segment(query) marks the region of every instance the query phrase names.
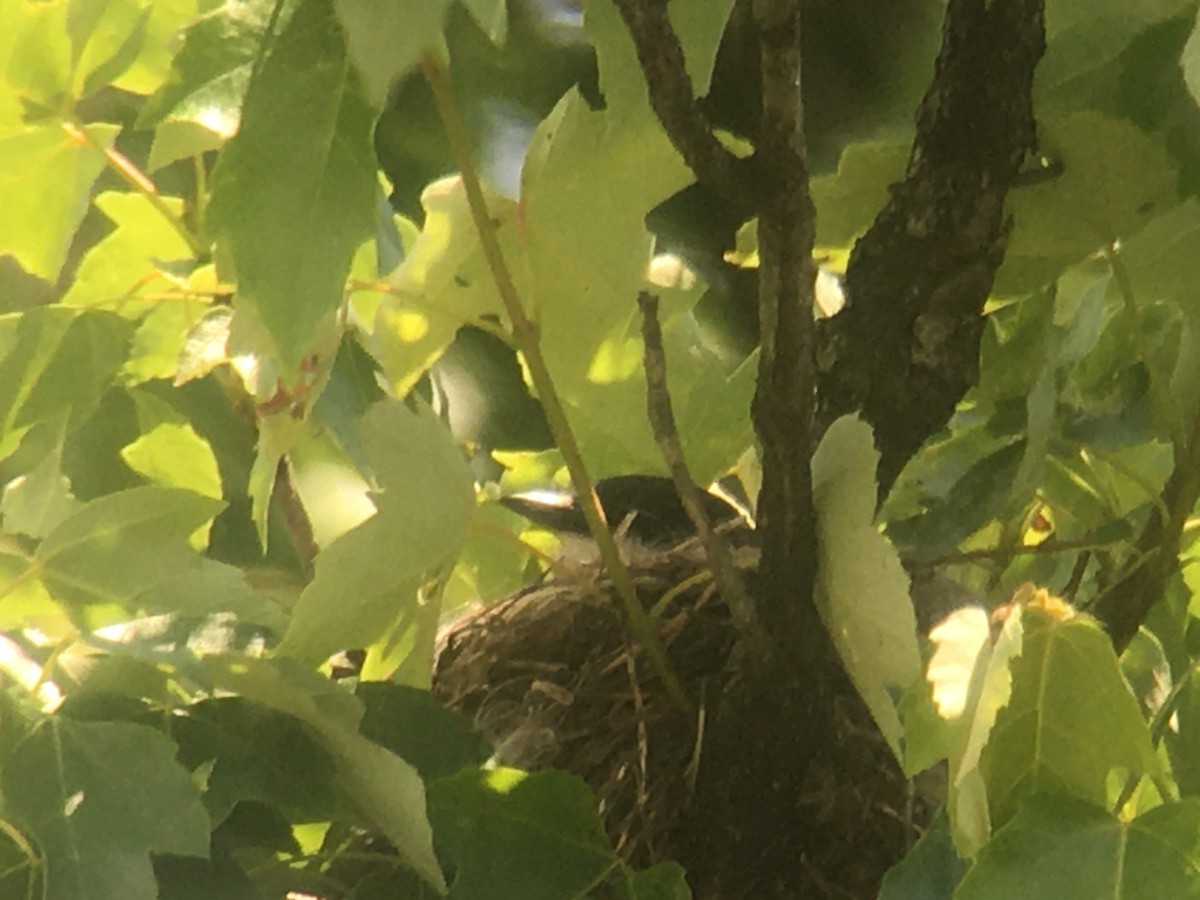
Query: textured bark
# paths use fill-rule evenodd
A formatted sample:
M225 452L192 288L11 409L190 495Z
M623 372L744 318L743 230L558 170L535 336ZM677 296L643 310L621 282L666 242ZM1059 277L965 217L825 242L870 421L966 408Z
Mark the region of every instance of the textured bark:
M841 414L861 409L874 428L881 455L880 494L885 494L908 459L948 422L958 401L977 380L979 346L984 322L982 311L1003 256L1009 225L1004 209L1006 194L1037 141L1032 102L1033 72L1044 50L1043 0L949 0L935 76L919 108L915 139L905 180L893 187L889 202L854 248L845 279L850 306L821 327L819 358L827 362L819 380L819 421L822 429Z

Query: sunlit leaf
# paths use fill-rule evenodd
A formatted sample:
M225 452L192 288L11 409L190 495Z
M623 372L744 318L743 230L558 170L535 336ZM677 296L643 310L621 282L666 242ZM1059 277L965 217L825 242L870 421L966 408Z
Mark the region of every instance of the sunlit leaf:
M857 418L843 417L830 426L813 457L813 502L818 524L818 607L844 665L897 758L902 759L902 730L895 701L920 675L920 664L915 616L909 592L909 580L894 549L873 525L878 488L875 475L879 457L870 427Z

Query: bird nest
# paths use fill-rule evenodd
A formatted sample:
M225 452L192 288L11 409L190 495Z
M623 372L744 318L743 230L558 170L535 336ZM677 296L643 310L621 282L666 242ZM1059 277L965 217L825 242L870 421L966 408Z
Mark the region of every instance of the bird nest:
M612 583L596 564L566 573L456 620L441 636L432 689L442 704L471 716L496 747L497 762L526 769L559 768L583 777L595 793L607 831L621 857L640 867L671 857L686 866L696 897L795 896L807 886L823 896L875 897L883 872L904 853L914 835L912 816L905 814L908 785L839 667L819 676L823 683L756 683L748 675L736 628L694 543L629 563L630 575L640 600L654 615L672 667L695 706L685 711L671 696L643 650L630 637ZM813 723L813 695L827 697L825 722Z

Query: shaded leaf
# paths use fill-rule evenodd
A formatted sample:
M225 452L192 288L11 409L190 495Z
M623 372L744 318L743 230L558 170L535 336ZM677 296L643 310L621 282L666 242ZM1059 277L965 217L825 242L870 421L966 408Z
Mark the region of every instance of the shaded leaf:
M149 854L155 851L202 857L208 855L209 821L187 772L174 760L175 746L152 728L124 723L78 722L56 717L44 723L15 749L4 770L5 809L33 834L46 865L46 897L52 900L109 900L114 897L153 900L157 895Z
M212 180L211 225L237 269L239 303L252 303L285 370L294 369L315 338L319 324L338 308L352 257L360 242L373 233L376 166L372 141L375 114L362 95L331 0L307 0L299 5L260 67L246 96L241 129L222 153Z
M528 774L511 769L474 770L434 782L429 789L430 815L438 835L458 865L450 896L456 900L551 900L585 893L615 863L594 809L594 800L586 785L575 776L552 770Z

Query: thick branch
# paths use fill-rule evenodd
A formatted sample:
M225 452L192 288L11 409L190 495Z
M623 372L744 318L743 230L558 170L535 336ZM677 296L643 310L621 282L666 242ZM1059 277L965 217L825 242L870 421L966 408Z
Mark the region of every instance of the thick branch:
M984 321L982 311L1003 256L1009 225L1003 209L1007 192L1037 140L1031 100L1034 69L1044 50L1043 0L949 0L935 76L918 111L917 131L905 180L892 188L891 200L853 250L847 273L848 308L822 327L820 358L832 360L819 384L819 422L822 429L841 414L861 409L874 428L881 453L880 490L884 495L907 460L949 420L958 401L977 378L978 352Z
M709 185L728 198L744 202L745 188L738 174L743 163L718 141L711 126L698 106L686 68L682 47L667 14L667 0L614 0L633 40L639 62L644 73L651 105L673 145L699 180Z

